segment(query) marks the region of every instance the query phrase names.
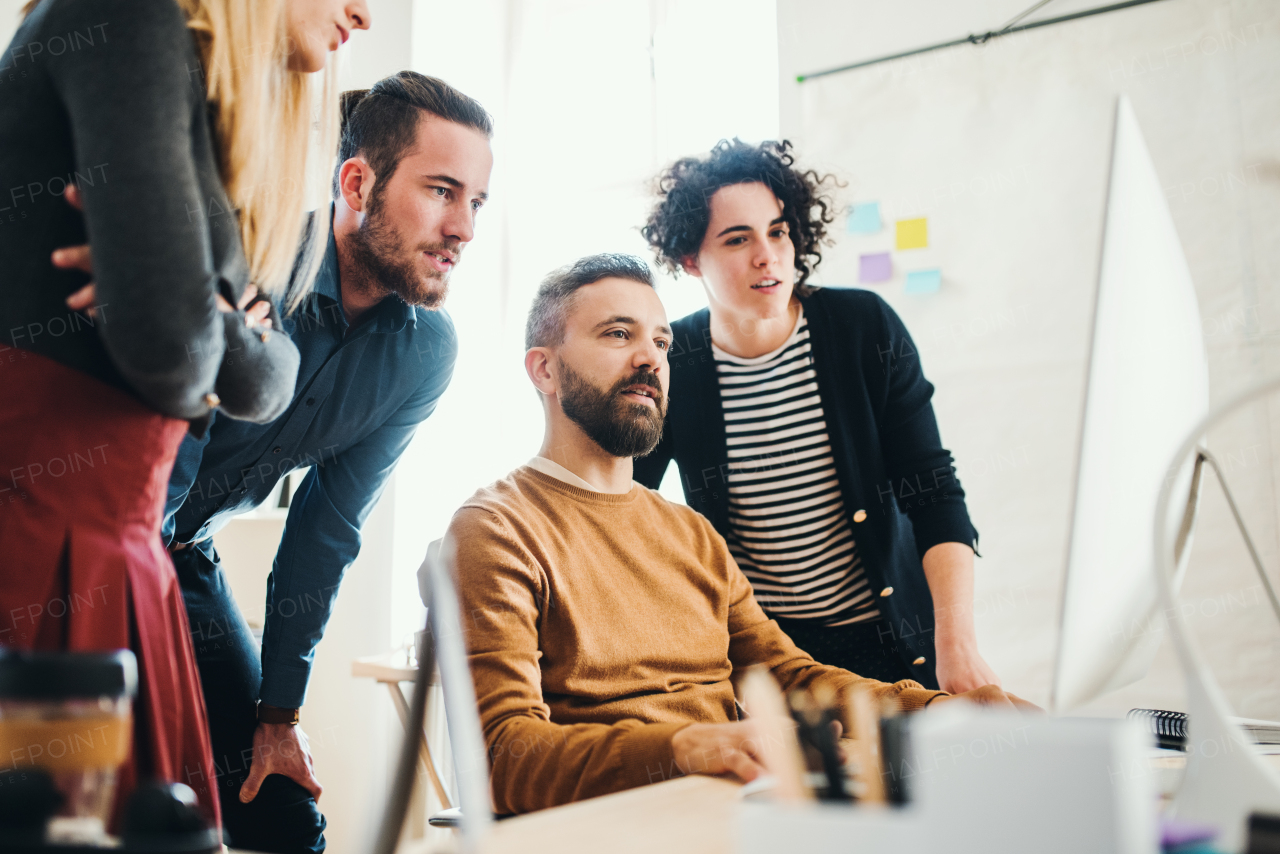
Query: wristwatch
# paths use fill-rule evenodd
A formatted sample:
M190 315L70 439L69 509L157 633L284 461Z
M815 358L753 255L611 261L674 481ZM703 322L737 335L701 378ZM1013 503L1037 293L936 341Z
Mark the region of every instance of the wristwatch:
M257 706L257 720L261 723L299 725L300 708L280 708L259 702Z

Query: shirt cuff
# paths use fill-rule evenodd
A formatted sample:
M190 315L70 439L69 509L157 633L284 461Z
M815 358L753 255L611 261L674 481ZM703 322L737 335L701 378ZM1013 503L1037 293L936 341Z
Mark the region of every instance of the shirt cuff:
M901 711L906 712L920 711L930 702L938 696L948 696L945 692L926 689L918 683L911 680L902 680L894 684L895 696Z
M676 732L690 725L689 723L655 723L636 728L620 740L619 752L621 788L633 788L678 777L685 776L685 772L678 768L675 763L672 739Z
M259 700L264 703L282 708L296 708L304 706L310 667L293 667L264 659L262 665L262 681L259 693Z
M948 542L956 542L969 545L977 551L977 532L970 520L965 505L961 502L953 502L930 508L930 512L911 519L913 531L919 557L923 558L924 554L935 545Z

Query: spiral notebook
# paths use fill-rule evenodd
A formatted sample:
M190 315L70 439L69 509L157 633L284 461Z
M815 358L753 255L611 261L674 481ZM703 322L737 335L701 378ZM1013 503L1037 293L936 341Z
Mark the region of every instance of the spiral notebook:
M1128 718L1141 721L1156 738L1158 747L1185 751L1188 718L1185 713L1150 709L1131 709L1128 714ZM1231 721L1240 726L1248 733L1256 744L1265 745L1280 745L1280 723L1256 719L1233 717Z

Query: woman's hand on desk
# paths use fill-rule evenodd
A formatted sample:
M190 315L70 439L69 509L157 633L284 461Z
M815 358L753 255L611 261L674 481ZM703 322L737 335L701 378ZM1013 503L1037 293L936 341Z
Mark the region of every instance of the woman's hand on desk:
M745 782L749 782L766 773L759 752L761 742L758 729L751 721L718 724L693 724L676 732L672 739L673 757L677 766L687 774L702 774L715 775L732 774Z
M1044 710L1032 703L1003 690L997 685L991 684L973 690L950 696L939 696L928 704L929 709L947 702L962 700L996 708L1013 709L1025 713L1043 713Z

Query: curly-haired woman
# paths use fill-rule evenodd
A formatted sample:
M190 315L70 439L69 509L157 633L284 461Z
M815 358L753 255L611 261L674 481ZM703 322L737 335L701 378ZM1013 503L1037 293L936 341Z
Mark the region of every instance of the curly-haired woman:
M674 457L689 505L706 515L725 538L766 611L816 660L884 681L908 679L956 693L1000 682L977 650L972 611L974 546L976 538L949 452L942 446L918 352L901 320L880 297L869 291L819 288L804 284L821 260L820 246L835 215L826 177L796 168L788 141L751 146L736 139L719 143L708 156L680 159L658 177L658 201L642 231L662 265L701 279L710 307L675 322L668 415L662 441L652 454L636 461L635 479L655 489Z

